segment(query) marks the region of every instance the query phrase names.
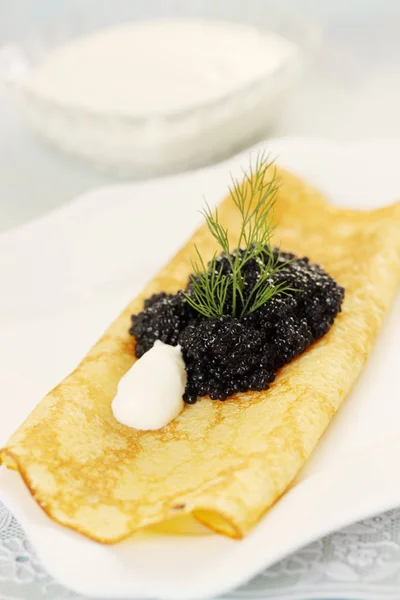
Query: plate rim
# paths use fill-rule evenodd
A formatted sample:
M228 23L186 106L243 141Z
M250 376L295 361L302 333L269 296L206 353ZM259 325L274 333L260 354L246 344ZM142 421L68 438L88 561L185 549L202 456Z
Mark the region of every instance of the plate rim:
M48 227L55 220L62 220L68 215L75 211L79 212L92 202L98 193L112 193L115 189L128 188L132 185L136 186L154 184L161 185L167 180L181 178L190 179L200 173L205 174L223 169L237 159L249 153L249 149L233 157L218 164L195 171L185 173L181 175L169 176L145 182L137 182L133 184L126 183L106 186L88 192L72 200L65 205L20 226L4 232L0 234L0 245L3 239L13 242L14 236L19 243L18 237L24 235L26 231L32 233L32 228L39 231L43 227ZM361 146L378 145L400 149L400 140L344 142L338 142L321 139L279 138L274 140L268 140L255 146L253 150L267 144L272 146L285 145L295 147L307 146L308 150L323 146L337 149L347 147L349 154ZM200 596L190 595L191 598L202 598L225 592L251 578L264 567L259 565L246 577L233 583L222 586L216 590L211 588L209 593L202 592ZM157 594L155 595L169 600L188 597L187 593L181 591L177 593ZM154 593L150 589L138 592L140 596L153 597ZM25 530L29 536L30 523L20 516ZM132 597L132 591L126 589L126 593L113 597L124 598ZM368 512L365 514L361 514L359 518L369 517L377 512ZM102 589L94 593L89 590L84 590L85 594L95 595L102 592ZM300 544L301 546L312 541L315 536ZM342 526L349 524L355 520L343 522ZM326 535L331 530L327 529L322 535ZM62 582L70 587L71 582ZM7 497L5 496L5 504L7 504ZM392 504L386 508L393 508ZM79 590L78 586L71 586ZM47 565L42 557L43 562Z

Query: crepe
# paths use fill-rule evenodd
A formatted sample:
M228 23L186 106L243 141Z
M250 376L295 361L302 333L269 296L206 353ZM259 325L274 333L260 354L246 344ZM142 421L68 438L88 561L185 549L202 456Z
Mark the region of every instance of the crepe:
M51 518L100 542L113 543L146 526L168 520L177 515L190 514L215 531L236 538L244 536L287 488L305 462L358 376L395 293L400 274L400 203L370 212L334 208L314 189L289 173L280 170L281 185L276 207L277 228L274 240L282 248L319 263L347 290L342 310L329 333L281 370L268 391L241 393L223 402L203 398L193 405L186 405L181 415L161 430L147 432L130 429L114 420L111 405L120 379L134 362L134 339L128 334L130 315L141 310L145 298L158 291L175 292L186 284L190 272L194 242L206 258L210 258L215 250L214 241L203 226L116 320L73 372L42 400L0 453L4 464L19 471L35 499ZM240 220L229 196L220 206L220 220L227 224L233 248L238 235Z

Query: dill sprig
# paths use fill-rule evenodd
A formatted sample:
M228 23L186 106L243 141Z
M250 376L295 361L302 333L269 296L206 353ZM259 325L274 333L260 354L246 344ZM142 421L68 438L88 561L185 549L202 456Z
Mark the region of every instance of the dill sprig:
M282 261L272 252L271 239L276 226L272 216L279 185L274 162L263 154L258 154L255 167L243 172L245 182L241 183L232 176L229 191L235 206L240 212L241 224L236 252L232 251L229 240L228 229L221 224L218 209L213 212L208 203L202 212L209 231L217 242L229 266L229 273L225 273L215 254L207 266L196 245L197 260L192 262L191 289L189 293L184 293L187 302L197 311L205 317L214 318L228 313L240 319L254 312L274 296L280 293L286 293L292 289L284 283L274 284L272 279L289 261ZM257 281L250 291L245 295L245 267L250 260L256 260L259 266L259 273Z

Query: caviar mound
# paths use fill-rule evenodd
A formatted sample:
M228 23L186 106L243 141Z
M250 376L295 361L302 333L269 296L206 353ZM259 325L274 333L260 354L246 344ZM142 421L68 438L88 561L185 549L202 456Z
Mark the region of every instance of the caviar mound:
M184 395L185 403L195 403L198 397L207 396L215 400L224 400L238 392L265 390L275 378L277 370L300 354L313 342L328 332L341 308L345 289L338 285L321 266L310 262L307 258L298 258L289 253L280 253L278 249L273 249L274 258L285 263L282 269L272 276L270 282L275 285L284 282L292 289L276 295L254 312L241 319L231 316L232 300L228 294L224 306L224 315L211 319L204 317L190 307L182 292L175 294L159 293L146 300L143 311L133 316L130 332L136 339L136 355L139 359L158 340L168 344L181 346L187 372L187 383ZM246 264L244 301L258 280L260 267L256 260L251 260ZM228 274L230 267L226 256L221 255L218 259L219 268ZM190 295L192 285L189 281L186 290Z
M159 340L166 344L177 345L181 331L185 328L188 323L195 318L195 315L183 296L180 292L174 295L163 292L152 296L145 300L144 309L141 313L132 316L132 326L130 333L136 337L136 355L139 359L146 352L151 349L155 341Z

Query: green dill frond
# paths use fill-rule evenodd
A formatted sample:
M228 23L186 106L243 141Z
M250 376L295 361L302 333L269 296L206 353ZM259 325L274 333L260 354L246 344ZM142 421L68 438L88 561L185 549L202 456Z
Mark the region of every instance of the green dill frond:
M276 226L274 220L273 212L279 187L274 161L260 153L257 158L254 168L250 166L248 172L243 172L244 182L240 182L232 177L229 189L233 202L240 214L241 224L237 246L240 252L233 252L230 246L228 229L221 224L218 209L213 212L207 203L202 212L210 233L216 241L228 263L230 272L226 275L215 254L207 266L197 247L195 247L197 258L192 264L193 272L191 279L190 293L183 293L189 305L205 317L214 318L228 313L240 319L254 312L276 295L294 291L283 282L275 285L272 278L289 263L282 261L274 255L271 246L271 239ZM255 259L259 265L259 276L256 283L246 297L244 293L245 285L245 267L249 261ZM228 307L226 298L230 299Z

